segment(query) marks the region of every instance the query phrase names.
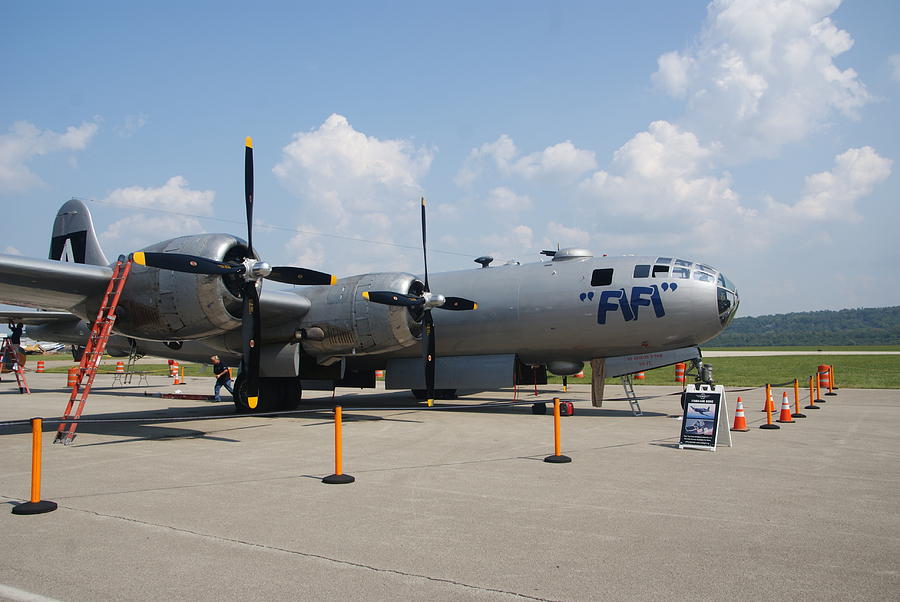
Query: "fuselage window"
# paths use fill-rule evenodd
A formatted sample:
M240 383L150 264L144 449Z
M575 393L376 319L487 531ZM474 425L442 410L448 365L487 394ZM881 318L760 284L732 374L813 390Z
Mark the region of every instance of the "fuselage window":
M655 278L659 277L663 277L663 278L668 276L669 269L669 265L654 265L652 275Z
M680 259L676 259L675 261L675 265L677 266L690 268L692 266L692 262L690 261Z
M686 279L690 279L690 269L683 267L676 267L673 268L671 277L675 278Z
M661 264L669 264L672 262L672 258L664 257L661 257L657 258L656 263Z
M604 269L595 269L592 274L591 286L609 286L612 282L613 272L613 268L608 268Z
M650 265L636 265L634 269L634 275L633 273L634 278L646 278L650 276Z

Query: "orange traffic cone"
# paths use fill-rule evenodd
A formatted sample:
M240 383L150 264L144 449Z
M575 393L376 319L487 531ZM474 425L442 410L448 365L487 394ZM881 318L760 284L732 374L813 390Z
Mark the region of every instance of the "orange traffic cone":
M736 403L735 417L734 424L730 431L746 432L750 430L747 426L746 419L741 397L739 396Z
M45 362L42 360L38 360L37 363L36 373L44 373L45 371Z
M125 374L124 363L123 361L117 361L115 370L115 374Z
M784 391L783 396L782 404L780 412L780 416L777 422L782 423L791 423L795 422L792 416L788 400L787 393Z

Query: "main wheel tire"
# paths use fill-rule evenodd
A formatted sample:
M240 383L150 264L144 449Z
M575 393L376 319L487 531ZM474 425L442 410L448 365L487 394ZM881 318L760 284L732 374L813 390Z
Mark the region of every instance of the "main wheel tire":
M302 390L299 377L265 377L259 379L259 395L256 408L250 409L247 400L247 394L245 381L240 373L234 383L234 402L237 413L259 413L296 410L302 400Z

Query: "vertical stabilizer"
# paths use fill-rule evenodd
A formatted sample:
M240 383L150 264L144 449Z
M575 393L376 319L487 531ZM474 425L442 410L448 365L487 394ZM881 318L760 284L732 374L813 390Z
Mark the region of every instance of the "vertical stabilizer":
M55 260L97 265L110 265L100 246L95 233L90 212L87 207L81 200L71 199L59 209L53 226L49 258Z

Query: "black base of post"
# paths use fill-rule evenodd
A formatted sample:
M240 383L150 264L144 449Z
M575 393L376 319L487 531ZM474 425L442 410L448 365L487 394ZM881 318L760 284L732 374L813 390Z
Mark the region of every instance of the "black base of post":
M345 474L332 474L322 479L322 482L328 484L345 484L352 483L356 480L353 476Z
M829 396L836 396L837 394L838 393L830 392L829 393L825 393L824 395Z
M773 424L764 424L759 427L761 429L780 429L779 425Z
M818 404L827 402L825 401L827 400L819 399L815 399L814 402Z
M12 510L12 514L25 515L30 515L50 512L56 510L58 506L56 502L43 500L36 502L27 502L14 506Z
M809 406L805 406L804 409L821 409L817 406L813 405L807 405Z
M794 413L790 415L794 418L805 418L806 416L805 414L799 413Z
M550 463L568 463L572 461L570 457L563 455L551 455L544 458L544 461Z

